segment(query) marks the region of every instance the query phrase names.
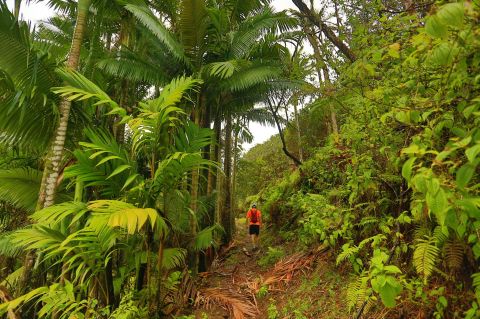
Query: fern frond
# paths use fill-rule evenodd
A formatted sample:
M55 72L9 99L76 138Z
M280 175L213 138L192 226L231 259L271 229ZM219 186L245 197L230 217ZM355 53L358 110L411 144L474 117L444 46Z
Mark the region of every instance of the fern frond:
M357 307L359 305L365 301L367 292L368 284L368 276L360 276L355 280L348 285L347 294L347 304L349 311L354 311Z
M463 264L463 259L465 252L464 246L460 240L456 239L451 239L446 242L444 246L445 256L445 261L448 269L453 272L460 270Z
M349 247L351 246L348 243L342 246L342 252L337 256L336 260L336 264L338 265L343 262L349 259L353 256L357 254L360 248L356 246Z
M436 243L435 239L430 238L426 239L419 239L416 244L413 256L413 262L418 274L422 276L425 284L427 283L427 279L432 273L435 268L436 263L439 255L439 250L435 243Z

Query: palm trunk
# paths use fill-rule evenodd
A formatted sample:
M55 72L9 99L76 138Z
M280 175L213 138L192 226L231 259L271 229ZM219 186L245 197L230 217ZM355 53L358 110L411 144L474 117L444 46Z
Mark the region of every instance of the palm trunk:
M239 133L236 129L235 131L234 142L233 152L234 151L233 157L232 176L232 189L231 193L232 203L233 209L232 207L232 212L235 212L237 206L236 197L236 182L237 170L238 158L239 156L237 148L238 148L239 137Z
M63 155L71 103L68 99L62 98L59 108L60 110L60 116L59 123L55 132L50 155L47 160L47 164L45 168L48 172L46 177L45 186L45 199L43 204L38 206L45 207L49 207L54 203L57 185L57 179L59 175L60 163ZM77 19L71 47L67 63L67 68L74 70L78 68L81 46L86 27L89 5L90 7L91 0L79 0L77 8Z
M220 155L221 133L221 120L219 116L218 115L215 119L214 124L215 140L214 144L211 148L211 150L210 159L216 162L219 162ZM213 171L209 170L208 176L207 195L207 197L211 195L214 189L216 189L217 185L217 178L215 178L215 175Z
M225 231L224 240L223 239L224 244L228 244L232 240L233 236L233 224L231 189L231 185L232 149L232 119L230 114L227 114L226 118L225 137L225 148L224 169L225 173L224 194L224 198L225 202L223 209L220 213L221 213L221 219L222 225Z

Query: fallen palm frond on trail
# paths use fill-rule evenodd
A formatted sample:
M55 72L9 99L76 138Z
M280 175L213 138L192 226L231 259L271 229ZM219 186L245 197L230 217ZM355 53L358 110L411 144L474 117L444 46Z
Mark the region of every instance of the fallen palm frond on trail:
M217 305L227 310L234 319L254 318L258 316L259 312L254 303L246 297L229 289L223 288L206 288L199 291L195 303L196 308L202 304L204 308L208 309L215 305Z
M328 250L328 246L321 246L314 251L303 253L297 253L284 258L275 264L274 268L271 272L271 274L264 279L262 283L263 286L274 286L275 284L288 282L293 278L295 274L302 270L311 269L316 259L321 255Z

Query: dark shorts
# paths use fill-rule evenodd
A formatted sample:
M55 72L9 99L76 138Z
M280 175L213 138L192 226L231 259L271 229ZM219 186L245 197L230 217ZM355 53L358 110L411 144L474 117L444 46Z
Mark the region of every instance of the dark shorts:
M258 225L249 225L249 234L252 235L259 235L260 230L260 226Z

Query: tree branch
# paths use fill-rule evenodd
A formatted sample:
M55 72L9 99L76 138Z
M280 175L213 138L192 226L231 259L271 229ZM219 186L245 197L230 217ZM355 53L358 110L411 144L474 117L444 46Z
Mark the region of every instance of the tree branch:
M342 53L352 62L356 60L356 56L344 42L340 39L337 36L329 26L324 22L313 12L310 9L302 0L291 0L297 7L302 14L304 14L307 19L321 30L328 40L332 42L340 51Z

